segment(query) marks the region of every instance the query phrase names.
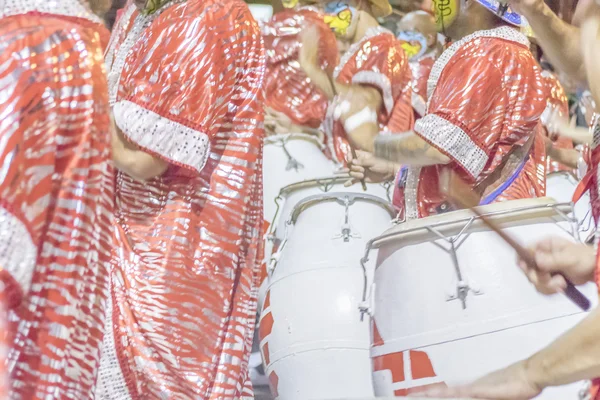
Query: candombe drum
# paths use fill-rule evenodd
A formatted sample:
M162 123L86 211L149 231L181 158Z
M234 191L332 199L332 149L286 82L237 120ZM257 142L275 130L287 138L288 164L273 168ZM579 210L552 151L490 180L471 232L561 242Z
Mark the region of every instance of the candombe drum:
M338 399L346 397L356 398L373 396L369 350L369 325L367 320L361 321L358 309L364 283L360 260L367 241L383 232L396 214L391 204L378 197L365 193L334 192L310 196L297 203L288 219L286 233L279 250L281 255L274 264L269 279L269 285L260 320L261 351L273 394L283 400Z
M275 215L271 224L271 239L281 239L285 236L286 224L293 210L299 202L308 197L316 195L334 192L363 193L375 196L387 202L391 202L392 191L390 182L379 184L366 184L367 188L365 193L359 183L349 187L345 187L344 184L350 177L346 175L338 175L336 176L328 176L296 182L282 188L277 196L275 201L277 205Z
M413 390L435 385L452 385L464 383L528 357L543 348L582 319L586 314L562 295L546 296L539 294L516 265L516 252L467 210L463 210L398 224L370 242L364 262L375 255L373 249L378 249L377 265L375 271L365 268L367 287L362 311L371 315L373 376L375 392L378 396L409 395ZM479 207L485 214L506 228L507 232L525 245L552 234L569 238L576 233L577 226L565 216L572 210L569 204L558 204L550 198L511 201ZM577 399L585 383L544 390L539 400ZM580 288L591 299L596 298L596 288L590 284Z
M573 174L565 171L551 172L546 177L547 181L546 186L546 195L554 199L560 203L568 203L572 201L572 197L579 182ZM584 240L594 231L594 225L591 212L590 194L586 192L578 202L574 205L573 212L575 217L580 223L580 231Z

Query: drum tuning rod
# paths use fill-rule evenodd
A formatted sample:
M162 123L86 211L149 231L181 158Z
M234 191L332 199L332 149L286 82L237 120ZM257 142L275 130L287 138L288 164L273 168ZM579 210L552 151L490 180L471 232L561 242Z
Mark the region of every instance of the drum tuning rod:
M465 208L469 209L486 225L497 234L509 245L515 250L519 257L523 260L530 266L537 270L536 261L530 251L525 248L512 237L501 229L498 224L480 212L477 207L478 203L475 199L479 198L473 191L456 173L446 170L440 176L440 189L442 193L446 195L449 201L459 208ZM564 293L571 301L584 311L588 311L591 306L589 299L574 286L567 278L563 276L567 284L567 287Z

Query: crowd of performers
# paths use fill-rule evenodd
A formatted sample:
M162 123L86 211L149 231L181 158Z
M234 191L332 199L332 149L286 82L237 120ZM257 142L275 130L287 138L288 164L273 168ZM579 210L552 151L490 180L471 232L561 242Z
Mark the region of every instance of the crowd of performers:
M242 0L130 0L120 12L111 35L100 16L111 7L110 0L0 0L0 211L1 399L230 399L253 398L247 367L255 328L257 290L263 275L262 147L264 135L299 132L324 136L327 155L347 168L349 184L394 181L394 203L402 220L417 219L454 209L438 188L439 175L449 169L460 175L484 203L545 196L545 175L551 169L579 170L583 177L577 194L590 190L595 220L600 216L598 171L600 126L593 104L600 104L600 5L591 0L580 0L573 25L566 24L541 0L512 0L508 9L493 0L438 1L402 18L395 33L381 27L378 20L392 13L388 0L285 0L273 19L259 26ZM467 386L432 389L422 396L528 400L547 387L600 377L600 310L595 310L582 322L539 354ZM577 284L595 280L599 263L594 246L553 238L543 239L532 247L539 269L521 268L541 293L557 293L567 286L559 272ZM569 103L558 76L585 90L589 131L569 124Z

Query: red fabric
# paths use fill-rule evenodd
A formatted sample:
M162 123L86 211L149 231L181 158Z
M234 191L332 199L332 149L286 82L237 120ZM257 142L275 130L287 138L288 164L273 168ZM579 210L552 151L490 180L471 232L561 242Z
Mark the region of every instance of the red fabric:
M565 118L569 118L569 109L568 98L566 93L557 77L548 71L544 71L542 75L545 86L548 94L547 107L548 111L555 110L559 112L559 114ZM573 149L573 141L567 138L558 136L554 138L550 136L553 142L554 147L562 149ZM547 164L547 172L570 171L569 167L563 165L556 161L555 161L548 157ZM549 131L545 130L547 136Z
M0 98L0 164L2 168L0 183L0 231L2 235L0 257L3 284L12 281L1 293L5 300L1 305L11 307L11 321L6 325L9 350L7 364L11 365L11 397L23 399L90 399L96 380L104 328L105 304L108 292L108 273L111 245L109 237L113 212L114 174L112 168L110 132L111 127L102 44L108 32L82 9L80 19L37 13L0 19L0 56L2 91ZM57 9L79 6L78 1L57 4ZM19 265L11 265L16 260L6 256L11 252L17 253ZM19 291L21 299L6 297Z
M324 21L322 16L315 7L305 7L297 10L286 10L274 15L270 21L263 25L262 29L267 58L267 71L265 79L266 106L287 116L296 125L318 128L325 117L328 101L326 95L311 82L298 63L298 56L301 45L299 34L310 26L314 27L319 35L319 59L321 67L331 73L339 61L339 54L335 35Z
M440 212L446 200L439 191L438 174L442 168L451 168L474 186L480 183L496 170L513 150L530 142L532 137L541 134L540 117L546 105L545 92L541 83L540 70L527 46L525 37L510 27L502 27L494 30L479 32L452 45L440 58L434 69L438 68L437 76L430 75L436 85L431 96L427 115L414 126L416 133L451 159L449 165L424 167L420 169L415 199L417 214L411 217L425 217ZM540 143L532 145L530 156L522 172L497 201L541 196L545 195L545 179L544 175L545 149ZM411 208L411 197L394 201ZM404 198L404 189L398 194Z
M127 387L119 386L114 379L98 384L108 398L160 398L228 400L245 398L249 392L248 365L256 316L256 300L262 255L262 172L264 51L259 28L242 0L189 0L168 3L142 33L126 59L114 108L116 122L129 140L171 164L164 175L144 182L138 182L124 173L117 173L115 244L113 256L111 325L114 340L106 339L101 375L121 377ZM118 58L137 17L142 18L131 1L114 32L114 47L106 60ZM111 75L119 74L118 63L110 63ZM111 364L111 354L119 360Z
M427 87L427 83L433 66L437 58L433 55L427 54L415 61L411 61L410 65L412 73L413 85L413 90L415 94L419 96L426 102L428 98Z
M336 71L336 78L338 82L345 84L362 84L379 89L385 102L378 114L380 132L399 133L410 131L414 123L414 116L411 101L411 73L406 55L399 41L389 32L381 29L368 31L365 37L350 48ZM344 162L350 153L350 149L348 139L342 123L338 121L331 121L326 130L338 161ZM327 112L332 114L332 109Z

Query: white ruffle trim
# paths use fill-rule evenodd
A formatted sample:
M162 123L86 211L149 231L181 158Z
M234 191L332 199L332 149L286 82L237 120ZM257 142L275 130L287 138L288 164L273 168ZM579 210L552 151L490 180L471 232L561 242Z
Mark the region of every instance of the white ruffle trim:
M37 248L24 224L4 207L0 207L0 268L7 271L21 287L23 294L27 293L31 285L31 281L37 258Z
M144 108L130 101L119 101L114 106L113 111L116 124L128 138L141 147L156 153L176 163L182 164L198 171L202 170L206 164L210 153L210 142L207 134L193 129L173 121L154 112Z
M440 116L433 114L429 114L416 121L414 130L419 135L429 141L452 157L455 161L462 165L465 170L475 179L480 175L488 161L488 157L484 150L479 147L469 136L465 131Z
M352 79L352 84L362 84L375 86L381 90L383 100L388 116L392 113L394 106L394 100L392 94L391 82L387 76L380 72L363 70L355 74Z

